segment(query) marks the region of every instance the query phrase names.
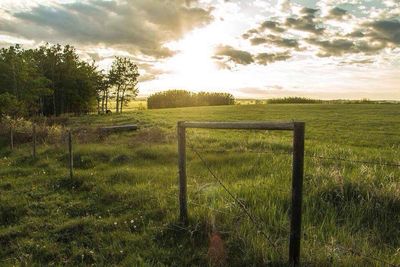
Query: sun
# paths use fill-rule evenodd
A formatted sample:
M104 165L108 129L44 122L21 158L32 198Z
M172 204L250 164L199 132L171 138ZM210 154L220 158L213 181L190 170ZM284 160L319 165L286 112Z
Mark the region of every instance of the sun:
M182 39L176 42L169 43L167 47L174 50L178 53L167 62L168 69L177 74L179 74L188 79L192 79L196 76L209 73L217 70L216 66L212 59L214 48L213 40L211 38L210 32L202 29L198 29L188 34Z

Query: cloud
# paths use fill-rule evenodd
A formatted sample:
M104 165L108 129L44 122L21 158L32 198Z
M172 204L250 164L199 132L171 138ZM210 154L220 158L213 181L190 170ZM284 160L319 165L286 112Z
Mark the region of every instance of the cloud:
M264 37L255 37L251 39L250 40L251 44L254 45L258 45L266 43L275 45L275 46L279 47L292 48L299 49L299 42L295 39L288 38L284 38L280 36L274 35L268 35Z
M320 40L313 38L308 39L308 41L311 44L318 46L321 50L317 55L321 57L336 56L340 56L351 53L356 54L356 53L373 54L381 50L386 47L386 43L381 42L371 43L364 40L359 41L355 41L348 39L343 38L330 40Z
M391 20L379 20L367 23L364 25L369 28L370 32L367 35L372 38L371 39L379 41L388 42L398 45L400 44L400 21L395 19Z
M282 27L281 27L279 23L274 21L271 21L267 20L261 24L261 29L268 29L272 31L279 32L283 32L286 30Z
M284 12L290 12L292 5L291 6L291 1L289 0L281 0L279 1L278 2L278 6L279 6L281 11Z
M265 43L267 43L267 39L259 37L255 37L255 38L250 39L251 44L253 45L257 45Z
M75 2L53 5L40 5L33 7L29 10L12 14L13 21L0 18L0 31L40 41L59 42L61 40L75 44L95 45L100 43L126 49L132 52L138 52L159 58L172 56L174 52L163 46L166 42L180 38L187 32L193 29L204 25L212 21L211 8L206 9L197 5L197 1L177 0L149 0L101 1L89 0L82 2Z
M346 10L339 7L336 7L330 10L328 15L327 18L330 19L342 20L343 19L348 15L348 12Z
M305 15L306 16L311 18L315 18L316 14L319 10L320 9L316 9L304 7L304 8L301 9L300 13Z
M290 28L292 28L298 30L312 33L317 34L322 34L324 30L324 28L318 26L316 22L314 21L313 17L310 17L308 15L298 18L293 18L291 17L286 19L285 25Z
M239 91L240 92L245 94L261 96L268 96L271 92L276 91L280 91L285 89L282 86L278 85L273 85L271 86L265 86L264 88L254 87L250 87L240 88Z
M252 54L246 51L235 49L233 47L229 46L219 46L216 50L215 56L214 58L218 60L222 60L226 57L228 61L231 61L237 64L246 65L250 64L254 62L254 59Z
M340 64L343 65L361 65L370 64L374 63L374 60L369 58L364 58L366 59L357 59L341 61Z
M365 35L362 30L358 30L354 31L346 35L347 37L360 38L364 37Z
M277 53L262 53L258 54L255 58L258 64L265 65L278 61L284 61L290 58L291 58L291 56L290 52L286 51L285 52Z
M251 45L256 46L269 44L274 48L280 48L291 49L298 52L307 50L312 51L317 48L316 56L323 57L338 57L350 54L377 55L386 48L394 49L399 47L400 41L400 21L397 19L382 19L368 20L368 18L358 19L349 23L349 25L344 26L344 19L351 19L356 18L346 10L339 7L330 8L322 12L318 9L304 7L297 10L297 15L286 15L278 19L284 23L269 19L265 20L258 26L246 32L242 37L250 42ZM275 58L268 54L263 54L261 58L265 58L264 62L254 57L256 63L261 64ZM312 35L305 35L301 33L291 31L291 29L312 33ZM282 58L288 57L288 55L282 54ZM267 28L270 33L264 33Z

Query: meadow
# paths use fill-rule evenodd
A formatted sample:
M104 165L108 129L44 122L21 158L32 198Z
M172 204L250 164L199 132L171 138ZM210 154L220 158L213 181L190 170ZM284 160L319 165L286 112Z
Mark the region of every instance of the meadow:
M187 155L189 227L184 227L178 223L178 180L176 122L182 120L223 121L257 120L270 121L306 121L305 165L301 259L303 266L399 266L400 260L400 104L275 104L271 105L244 105L146 110L133 110L117 115L70 117L67 127L94 129L99 126L137 123L141 128L136 132L113 134L100 138L94 134L91 138L74 137L74 158L75 170L73 180L68 177L66 144L39 143L37 159L31 159L31 144L19 145L14 151L10 152L5 138L1 141L0 160L0 266L27 265L186 266L206 266L210 264L209 242L210 234L216 228L224 243L224 264L228 266L286 266L288 257L290 203L292 134L288 132L207 130L187 130L188 148ZM208 171L208 166L232 193L242 201L258 221L257 227L252 223ZM200 154L207 166L198 158Z

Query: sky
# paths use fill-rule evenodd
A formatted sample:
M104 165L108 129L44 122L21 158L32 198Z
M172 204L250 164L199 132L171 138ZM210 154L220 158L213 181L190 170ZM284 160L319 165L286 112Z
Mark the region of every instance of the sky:
M229 92L240 98L256 98L260 99L290 96L297 96L327 99L375 99L400 100L400 0L200 0L0 0L0 47L7 47L18 43L29 49L47 43L71 44L76 48L82 59L96 62L100 69L108 70L115 56L131 57L138 65L141 75L139 86L140 96L146 96L158 91L173 89L185 89L195 91Z

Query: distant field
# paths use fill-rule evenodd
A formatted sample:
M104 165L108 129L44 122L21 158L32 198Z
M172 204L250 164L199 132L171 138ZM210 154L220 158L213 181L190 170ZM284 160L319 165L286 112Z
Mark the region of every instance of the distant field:
M121 115L73 117L68 125L74 128L116 124L137 123L141 128L138 132L111 135L100 140L95 136L75 141L75 178L68 179L66 145L41 144L37 161L30 158L30 144L20 146L12 154L5 146L0 152L0 265L93 265L146 266L208 266L209 235L214 223L226 245L226 266L286 266L288 251L291 166L291 133L251 131L189 130L187 163L190 225L186 230L177 224L178 211L176 121L183 120L236 121L243 120L286 121L298 120L306 122L306 146L302 251L301 259L305 266L385 266L384 262L400 266L400 105L362 104L249 105L130 111ZM211 176L204 165L190 147L202 155L209 166L233 194L242 200L254 216L259 218L261 230L268 235L273 244L263 236Z

